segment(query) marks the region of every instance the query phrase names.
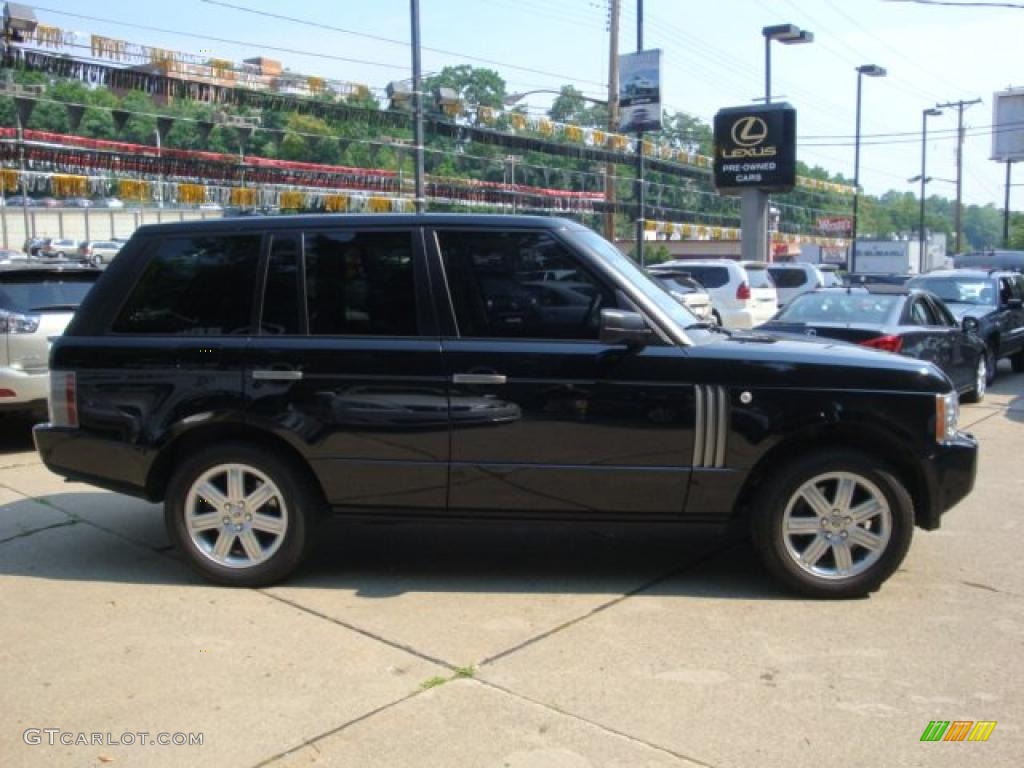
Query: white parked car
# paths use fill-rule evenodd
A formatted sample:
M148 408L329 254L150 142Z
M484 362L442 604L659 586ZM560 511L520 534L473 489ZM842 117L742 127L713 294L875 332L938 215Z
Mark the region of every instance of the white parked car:
M27 260L0 265L0 412L20 411L45 413L49 385L48 359L51 338L62 334L78 306L100 274L99 270L75 264Z
M776 263L768 266L768 270L771 275L777 290L779 307L783 307L798 295L826 286L825 278L821 270L814 264L796 262L794 263Z
M651 278L674 298L688 309L699 320L703 322L715 322L713 314L713 308L710 296L701 284L683 269L675 270L663 269L656 272L649 272Z
M749 329L768 321L778 310L777 293L765 264L755 263L744 264L730 259L708 259L692 260L686 259L663 263L651 268L652 274L657 274L664 270L684 270L703 286L711 298L713 319L725 328Z

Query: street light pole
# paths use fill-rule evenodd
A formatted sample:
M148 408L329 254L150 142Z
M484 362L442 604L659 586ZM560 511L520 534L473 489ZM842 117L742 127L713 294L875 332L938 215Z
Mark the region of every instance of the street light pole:
M644 131L639 131L637 135L637 159L636 163L637 183L638 216L636 226L637 248L636 252L639 265L644 267L645 201L644 166ZM643 0L637 0L637 52L643 51Z
M420 25L419 0L410 0L412 49L413 104L414 110L414 144L415 208L417 215L425 212L424 167L424 138L421 67Z
M852 223L851 244L850 273L856 273L859 194L859 173L860 151L861 122L862 88L862 78L866 75L870 77L883 77L887 74L887 70L877 65L862 65L857 67L856 123L855 138L855 155L854 184L855 190Z
M922 110L922 139L921 162L919 232L919 260L923 266L926 246L925 227L925 220L926 206L925 202L927 177L926 172L927 117L943 115L941 110L931 108Z

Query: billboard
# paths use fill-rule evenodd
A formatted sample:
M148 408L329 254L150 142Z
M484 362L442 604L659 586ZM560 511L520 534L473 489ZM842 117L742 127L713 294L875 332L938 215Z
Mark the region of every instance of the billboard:
M993 126L992 159L1003 162L1015 162L1024 160L1024 87L995 93L993 99Z
M771 192L789 192L796 184L796 110L787 104L781 103L746 106L722 109L714 117L714 184L720 192L732 192L751 188Z
M620 83L619 88L619 131L623 133L658 131L662 130L661 84L661 49L651 49L619 56Z

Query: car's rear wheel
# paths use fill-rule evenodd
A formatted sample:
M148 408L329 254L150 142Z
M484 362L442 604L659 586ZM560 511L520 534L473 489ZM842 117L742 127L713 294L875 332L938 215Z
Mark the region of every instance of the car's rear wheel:
M1012 370L1017 373L1024 372L1024 349L1012 355L1011 362Z
M165 520L169 535L194 568L209 579L226 585L252 587L264 586L280 581L295 569L303 559L312 541L312 529L320 515L322 503L311 479L298 467L261 448L239 443L229 443L200 452L183 463L172 477L165 504Z
M963 398L963 402L968 403L978 403L983 400L987 391L988 377L987 354L981 354L976 369L974 384L971 390L966 393Z
M996 346L997 342L993 339L992 341L986 343L984 351L987 368L987 384L990 385L995 381L997 365Z
M863 454L845 451L827 451L798 460L778 474L768 487L765 507L752 517L754 541L768 569L789 588L811 597L834 598L860 597L876 589L899 567L909 547L913 530L913 504L905 488L891 472Z

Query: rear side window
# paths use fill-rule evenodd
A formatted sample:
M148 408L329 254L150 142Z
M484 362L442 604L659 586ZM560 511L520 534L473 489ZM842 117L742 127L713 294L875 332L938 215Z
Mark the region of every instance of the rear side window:
M412 241L410 232L369 232L324 231L305 233L305 269L309 333L313 335L362 335L413 336L418 335Z
M0 274L0 309L23 313L50 311L68 311L77 308L99 275L92 273L62 273L42 274L31 270L23 273L11 272Z
M774 288L775 284L767 269L759 268L746 267L747 274L749 279L750 288Z
M162 240L113 326L113 332L131 334L204 335L229 335L250 333L254 289L260 253L261 235L174 237Z
M719 288L728 284L729 280L729 272L726 267L716 266L693 266L687 265L686 270L703 286L710 289Z
M803 286L806 281L806 275L802 270L796 269L774 268L776 269L768 269L776 287L781 288L795 288Z

